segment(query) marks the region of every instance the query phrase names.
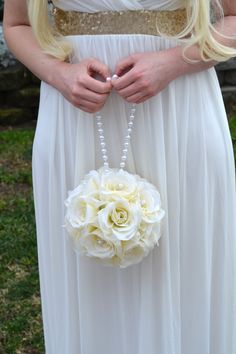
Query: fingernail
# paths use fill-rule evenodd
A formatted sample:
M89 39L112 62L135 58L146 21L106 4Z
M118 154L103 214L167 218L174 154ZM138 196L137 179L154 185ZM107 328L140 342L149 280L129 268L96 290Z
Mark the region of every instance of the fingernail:
M111 77L107 77L106 80L108 82L110 82L112 78Z

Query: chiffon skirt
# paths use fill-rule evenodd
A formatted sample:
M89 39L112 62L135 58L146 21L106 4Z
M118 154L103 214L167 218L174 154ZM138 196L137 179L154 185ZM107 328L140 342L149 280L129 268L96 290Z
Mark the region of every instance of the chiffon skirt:
M127 170L147 179L159 189L166 214L163 224L160 244L140 263L124 269L106 267L89 258L76 255L63 229L65 208L64 204L68 191L73 189L90 170L98 168L102 165L94 115L75 109L56 89L42 82L39 114L33 148L33 177L37 230L38 254L46 354L236 354L236 210L234 161L229 129L220 90L214 68L203 72L184 76L175 80L163 91L144 103L138 105L127 163ZM113 73L117 61L134 52L160 51L177 45L176 40L143 35L107 35L103 36L68 36L74 47L73 63L89 57L96 57L108 65ZM130 106L113 91L102 112L111 167L119 167L122 144L128 118Z

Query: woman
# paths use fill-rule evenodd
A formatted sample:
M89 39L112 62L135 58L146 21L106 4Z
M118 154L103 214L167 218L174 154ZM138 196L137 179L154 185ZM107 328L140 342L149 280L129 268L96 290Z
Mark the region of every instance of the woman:
M5 0L4 32L10 49L42 82L40 106L33 151L33 171L41 290L46 354L230 354L236 353L236 256L236 227L235 218L236 206L233 152L222 98L213 66L216 61L223 61L236 54L236 41L229 37L236 33L236 4L231 0L222 0L225 19L221 22L221 10L217 1L212 2L217 19L215 32L210 22L210 0L112 0L104 1L58 0L53 3L61 9L93 13L100 11L112 11L105 16L118 16L116 11L131 10L155 10L171 32L178 22L175 14L170 22L163 17L178 9L187 8L188 19L181 34L168 38L146 33L150 28L145 24L143 34L134 34L130 29L136 23L131 19L113 35L115 20L106 17L107 31L99 36L88 32L95 26L87 27L85 35L73 33L66 38L53 36L47 21L46 11L47 1L29 1L30 24L27 13L27 1ZM121 145L130 107L134 103L138 103L127 167L128 171L141 175L157 186L161 193L163 206L166 212L160 244L140 263L124 269L101 266L89 258L76 256L62 226L64 218L64 202L68 191L74 188L88 171L101 165L94 113L101 111L107 136L107 143L112 166L118 167ZM183 55L183 43L189 45ZM106 80L115 74L120 78ZM103 20L97 30L103 28ZM182 42L177 37L186 38Z

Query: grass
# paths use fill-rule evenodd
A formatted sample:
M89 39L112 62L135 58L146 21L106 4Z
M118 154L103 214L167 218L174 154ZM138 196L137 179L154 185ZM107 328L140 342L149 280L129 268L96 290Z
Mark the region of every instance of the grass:
M0 131L0 244L0 354L37 354L44 353L38 274L37 255L34 214L32 191L31 166L31 154L32 142L34 134L34 127L29 127L25 128L9 128Z
M34 127L13 128L10 127L0 130L0 244L0 354L44 354L44 349L40 301L36 241L32 190L31 167L31 151L34 132ZM236 156L236 116L230 120L230 128Z

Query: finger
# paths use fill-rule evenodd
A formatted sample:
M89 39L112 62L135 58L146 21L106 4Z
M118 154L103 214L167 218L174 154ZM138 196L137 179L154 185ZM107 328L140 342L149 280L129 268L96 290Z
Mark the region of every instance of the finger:
M111 82L107 81L106 82L102 82L93 78L89 76L86 79L85 85L84 86L89 90L97 93L104 94L109 94L112 88L112 86Z
M96 59L95 59L88 63L88 73L91 74L96 73L100 75L104 80L105 81L107 80L105 79L111 75L109 68L103 63Z
M142 103L146 101L152 97L153 96L147 95L143 97L138 100L136 100L138 101L134 103L140 104L138 103Z
M118 90L118 91L126 88L135 82L136 80L134 76L134 73L132 68L128 73L124 74L121 78L120 76L117 80L112 80L112 84L115 89Z
M91 113L91 114L96 112L100 110L101 109L95 110L93 110L89 108L86 106L81 105L76 107L87 113Z
M103 107L104 103L102 104L97 104L93 102L88 101L84 99L81 99L78 101L73 102L73 104L75 107L80 108L86 111L86 112L90 112L90 113L98 111Z
M104 93L99 94L95 92L89 90L85 90L80 92L79 92L77 97L91 102L99 104L105 102L108 97L109 94L102 94Z
M145 93L139 92L126 98L126 101L133 103L136 103L143 99L143 98L147 96Z
M130 56L127 57L119 61L116 67L115 71L116 75L121 76L130 69L134 66L135 62L135 61L134 57Z
M138 87L137 83L134 83L125 88L120 90L117 90L118 94L124 98L126 98L133 95L138 93L139 91L140 93L140 87Z

